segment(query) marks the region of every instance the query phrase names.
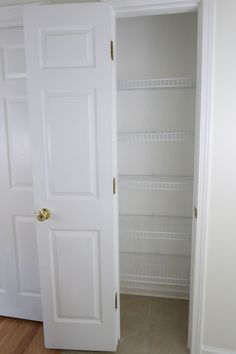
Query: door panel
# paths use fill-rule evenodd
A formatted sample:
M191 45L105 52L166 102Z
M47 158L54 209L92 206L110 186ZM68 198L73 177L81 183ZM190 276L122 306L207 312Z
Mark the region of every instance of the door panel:
M116 278L116 267L118 255L115 236L116 200L112 191L112 183L114 175L114 110L115 84L113 78L113 64L110 55L110 42L112 38L114 20L110 5L98 4L47 5L27 8L25 12L25 29L29 95L29 103L32 141L35 211L46 207L52 211L52 217L44 222L37 222L37 234L46 347L88 350L116 350L118 329L117 312L115 308Z
M50 29L46 30L42 29L40 32L41 58L41 68L54 68L87 67L95 67L94 39L94 27L81 26L70 28L63 28L63 26L59 29Z
M96 151L96 139L95 92L90 89L83 89L77 92L44 93L44 108L45 126L47 137L47 149L48 167L47 178L49 185L48 195L53 196L61 196L65 197L66 195L95 197L97 192L96 180L97 176L96 166L97 162ZM76 170L74 167L75 163L77 166ZM60 125L60 130L56 128ZM60 166L64 166L63 171ZM65 141L64 145L61 141Z
M33 216L20 216L16 215L14 218L14 231L16 250L17 262L17 266L19 278L19 286L21 295L22 294L35 296L40 294L40 287L38 267L38 260L37 253L36 240L35 220ZM32 237L33 234L35 237Z
M33 216L33 189L30 140L26 85L25 57L23 27L19 26L9 26L0 30L0 131L0 223L1 227L0 236L0 315L36 320L42 320L38 259L36 243L36 237L35 220Z
M9 98L5 98L5 103L7 126L7 132L9 147L10 175L11 183L12 187L18 188L24 187L32 189L32 170L31 161L30 146L29 125L27 103L27 97L14 97Z
M57 313L58 319L75 319L80 323L82 322L101 323L101 309L100 286L100 262L99 247L100 243L98 231L53 231L51 235L51 243L53 258L53 268L55 280L55 292L57 307ZM76 273L80 282L75 282L73 278L68 276L68 274ZM68 288L71 291L68 293ZM60 300L58 297L60 293Z

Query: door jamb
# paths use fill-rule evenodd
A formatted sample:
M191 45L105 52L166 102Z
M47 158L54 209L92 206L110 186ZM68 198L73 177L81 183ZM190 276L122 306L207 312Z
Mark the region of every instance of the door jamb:
M198 147L198 160L195 164L194 189L195 191L194 205L198 208L198 215L196 223L195 248L192 258L190 303L192 323L190 333L189 343L191 354L200 354L202 351L203 340L204 304L204 299L206 283L206 256L208 229L209 195L210 155L211 136L212 110L213 72L213 63L215 12L215 0L120 0L110 0L115 12L117 18L131 17L151 15L170 14L189 12L198 12L198 52L197 65L196 116L198 135L198 141L196 146Z

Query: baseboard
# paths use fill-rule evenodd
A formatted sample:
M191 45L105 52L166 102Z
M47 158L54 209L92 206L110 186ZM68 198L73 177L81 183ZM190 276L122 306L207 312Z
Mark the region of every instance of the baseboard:
M163 291L159 290L145 289L136 288L128 287L122 287L121 285L120 292L121 294L134 295L149 296L154 297L169 298L178 299L189 300L189 295L184 293L174 292L176 291L168 292L167 290Z
M203 346L201 352L201 354L236 354L236 351L231 351L221 348L211 347L207 346Z

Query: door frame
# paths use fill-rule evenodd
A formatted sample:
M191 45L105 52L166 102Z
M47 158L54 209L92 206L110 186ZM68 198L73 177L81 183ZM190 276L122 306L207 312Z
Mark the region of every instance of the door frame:
M192 215L194 219L194 205L197 209L197 217L196 224L195 243L192 248L191 276L190 299L189 347L192 354L198 354L202 353L203 336L204 307L204 303L206 284L206 267L208 226L209 200L210 153L211 139L212 112L213 72L214 29L215 27L215 0L111 0L117 18L166 14L173 14L191 12L198 12L198 43L197 66L196 89L196 130L195 153L193 207Z
M103 0L110 2L115 12L116 18L166 14L172 14L188 12L198 12L198 44L196 106L196 141L197 150L194 154L199 156L195 161L194 188L194 204L198 210L198 214L196 222L196 226L195 245L192 256L191 285L190 297L192 325L190 329L189 345L191 349L191 354L200 354L202 351L203 337L204 303L206 284L206 267L208 226L209 202L210 151L211 141L213 77L213 60L214 40L215 18L215 0ZM5 0L0 8L0 28L14 27L23 26L23 8L24 4L43 3L56 3L56 0L41 1L37 0Z

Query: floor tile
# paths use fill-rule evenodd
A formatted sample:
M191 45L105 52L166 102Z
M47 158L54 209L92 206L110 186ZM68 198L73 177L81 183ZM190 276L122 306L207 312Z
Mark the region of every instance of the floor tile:
M149 329L148 340L149 345L148 348L148 354L188 354L187 344L188 322L188 301L171 299L151 298L150 315L149 321L150 325Z
M124 317L121 323L121 338L119 342L118 349L118 353L129 353L146 354L148 346L148 319L143 319L142 317L138 317L134 315L129 315Z
M121 338L119 342L117 353L120 354L189 354L187 347L188 319L188 300L167 299L154 297L127 295L121 295ZM108 354L108 352L95 352L73 351L63 351L62 354Z
M147 318L149 313L149 311L150 297L145 296L127 295L123 294L120 299L121 303L121 317L134 316L143 318Z

